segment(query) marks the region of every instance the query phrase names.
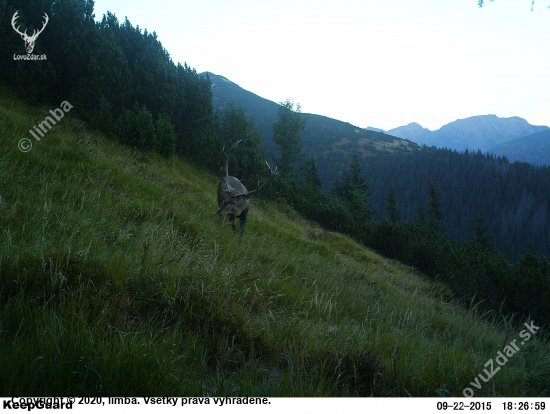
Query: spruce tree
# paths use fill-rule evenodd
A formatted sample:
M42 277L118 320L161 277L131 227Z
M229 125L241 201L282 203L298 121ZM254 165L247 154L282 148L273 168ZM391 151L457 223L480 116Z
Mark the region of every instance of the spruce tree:
M443 222L444 215L434 184L430 182L429 197L429 208L427 213L428 219L428 225L432 230L441 232L444 230L442 222Z
M478 216L474 221L474 225L470 228L475 232L470 241L480 249L484 251L492 251L492 246L490 241L491 237L488 233L488 227L485 219L482 215L478 215Z
M344 198L348 203L351 211L359 224L361 224L371 219L375 212L372 208L372 203L369 202L371 194L369 191L369 184L361 176L362 170L359 161L359 155L355 152L353 156L349 171L344 178L344 182L340 191L343 192Z
M322 182L319 176L318 172L317 165L314 159L309 157L305 159L302 169L301 167L302 173L302 178L305 184L309 186L316 191L320 191L322 186Z
M160 114L155 124L155 129L157 140L157 152L167 157L174 154L176 146L176 137L173 126L168 115L164 114Z
M388 204L387 207L388 219L389 217L390 222L395 223L401 220L401 213L398 211L395 196L395 190L393 184L390 187L386 200Z
M249 187L257 185L258 181L263 181L266 175L265 168L266 157L263 149L261 145L261 138L255 130L254 120L247 118L245 109L242 107L237 107L234 103L230 103L223 112L217 111L217 134L218 136L214 145L219 148L221 153L222 146L227 150L236 142L240 140L244 141L239 147L231 156L232 157L230 174L239 178L243 183ZM217 170L220 165L220 159L215 157L212 161L213 170Z
M417 221L418 225L422 226L426 226L426 220L424 207L422 203L420 203L418 214L418 219Z
M301 139L300 135L305 126L305 120L301 113L301 108L299 104L296 105L296 109L294 109L294 102L288 99L286 101L279 104L278 111L278 118L273 126L273 142L277 145L280 156L276 161L278 168L281 173L290 175L294 174L295 163L301 160L303 156L301 144Z

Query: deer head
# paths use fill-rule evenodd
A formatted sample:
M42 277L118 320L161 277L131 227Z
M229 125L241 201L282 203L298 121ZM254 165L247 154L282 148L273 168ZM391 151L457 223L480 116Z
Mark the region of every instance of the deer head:
M25 43L25 47L28 54L32 53L34 48L36 39L44 29L49 21L49 17L45 12L44 16L44 20L42 28L39 30L34 30L33 35L28 37L26 29L24 33L19 30L19 27L16 27L16 21L18 17L18 11L16 11L12 19L11 23L14 30L19 34L20 34Z

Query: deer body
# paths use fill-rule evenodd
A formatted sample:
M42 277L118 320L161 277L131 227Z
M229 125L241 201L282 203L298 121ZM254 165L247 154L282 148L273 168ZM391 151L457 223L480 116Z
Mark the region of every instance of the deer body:
M268 179L254 190L248 191L244 185L235 177L229 176L228 169L229 158L232 150L237 146L240 141L237 141L231 148L227 155L224 151L225 159L225 176L221 175L221 181L218 187L217 194L218 208L217 213L220 217L224 214L228 214L228 218L232 228L236 232L235 218L240 218L240 234L244 236L244 230L246 222L246 217L249 211L250 205L249 197L263 188L277 173L277 168L273 171L266 162L267 167L270 173Z
M239 218L240 222L240 233L244 236L244 229L246 222L246 216L249 210L250 204L250 200L246 198L235 198L236 195L240 193L248 193L246 188L236 177L229 176L229 184L233 191L223 191L224 185L223 180L218 187L217 198L219 207L217 214L220 216L227 214L233 230L236 231L235 218Z

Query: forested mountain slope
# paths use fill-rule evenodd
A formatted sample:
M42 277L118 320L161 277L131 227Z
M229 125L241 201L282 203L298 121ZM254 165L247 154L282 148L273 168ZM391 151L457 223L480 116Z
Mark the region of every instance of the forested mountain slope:
M508 254L516 260L531 242L536 252L550 259L550 167L538 167L525 163L511 163L505 159L476 152L459 153L455 151L426 148L412 156L396 156L363 159L363 175L370 184L371 200L377 211L374 217L380 219L386 216L388 185L393 184L396 193L397 207L402 214L403 220L418 220L420 205L427 209L429 184L434 183L444 211L444 227L456 241L466 241L473 233L471 229L476 218L481 215L485 218L492 241L497 251Z
M345 122L319 115L305 113L301 115L306 119L305 130L301 133L304 150L309 154L325 158L334 164L339 164L348 157L351 150L356 150L366 156L374 154L381 154L405 151L414 151L420 147L410 141L402 139L386 134L357 127ZM277 110L278 104L245 90L238 85L224 77L210 72L205 72L200 75L209 79L212 83L213 106L217 109L224 109L231 103L244 108L248 117L252 117L256 128L262 137L265 148L270 151L274 151L275 147L273 143L273 124L277 117ZM341 152L348 154L343 159L340 155Z
M545 165L550 166L550 131L542 131L518 139L501 144L489 150L490 153L501 156L505 156L511 161L527 162L531 164L543 166Z

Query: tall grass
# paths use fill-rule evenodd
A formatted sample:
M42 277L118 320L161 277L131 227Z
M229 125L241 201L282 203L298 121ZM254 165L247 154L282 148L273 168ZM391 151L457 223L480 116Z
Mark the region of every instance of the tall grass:
M29 107L3 90L0 101L0 395L226 395L327 396L365 395L390 396L459 396L484 368L484 364L518 334L511 325L456 305L446 287L401 264L387 260L342 235L326 231L300 217L286 205L253 198L245 238L234 235L226 221L216 217L216 178L175 156L168 159L121 146L89 130L69 114L26 154L18 150L17 144L50 108ZM495 396L548 395L548 344L542 332L526 344L476 395Z

